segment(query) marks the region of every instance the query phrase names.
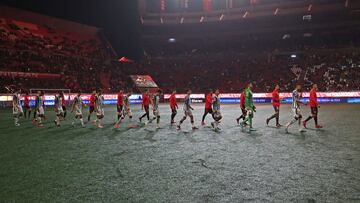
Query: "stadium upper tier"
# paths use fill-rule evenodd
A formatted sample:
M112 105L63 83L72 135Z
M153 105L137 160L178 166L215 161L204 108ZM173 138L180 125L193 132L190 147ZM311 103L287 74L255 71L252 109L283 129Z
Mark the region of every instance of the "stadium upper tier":
M142 23L145 25L157 25L180 24L195 23L216 22L240 20L259 18L266 18L270 16L279 16L279 18L291 15L296 15L305 20L311 19L311 15L315 15L325 13L337 13L347 11L351 12L356 10L360 7L360 3L357 1L335 0L320 1L287 0L273 0L265 1L255 0L251 1L237 0L206 0L202 1L198 0L163 0L140 0L139 4Z

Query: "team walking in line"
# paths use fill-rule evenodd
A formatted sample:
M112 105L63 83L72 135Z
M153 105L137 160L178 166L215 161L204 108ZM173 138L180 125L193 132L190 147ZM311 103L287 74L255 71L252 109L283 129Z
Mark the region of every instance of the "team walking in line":
M308 105L301 100L302 94L301 89L301 85L297 85L292 93L292 101L291 108L293 116L291 120L284 126L287 133L288 128L295 123L298 123L299 131L303 132L310 120L314 118L315 128L323 128L318 123L318 108L317 93L318 87L314 83L310 91L309 101L311 114L306 120L302 121L301 105ZM253 124L253 119L256 111L256 107L253 103L253 86L250 82L240 95L240 115L236 120L237 124L243 129L248 127L248 131L255 131ZM145 125L156 120L156 129L160 128L160 112L159 105L162 92L159 88L152 96L147 89L142 96L142 110L146 111L139 118L140 124L146 116ZM205 120L208 114L212 115L213 122L211 122L212 129L216 131L220 131L220 125L222 117L220 105L221 104L220 93L218 89L214 91L210 89L205 98L205 108L200 125L206 125ZM87 120L89 123L94 112L97 117L90 123L99 128L103 128L104 110L104 97L101 90L92 92L89 101L89 111ZM132 116L130 105L130 100L131 92L124 93L121 89L117 96L117 118L115 122L114 128L118 129L127 116L131 124ZM30 101L28 92L24 96L23 106L20 101L21 95L21 89L13 94L13 114L15 125L20 127L19 118L24 115L25 118L30 118L31 112ZM38 91L35 100L35 105L33 117L33 124L39 127L44 127L43 122L45 116L44 91ZM54 109L56 116L54 122L55 126L60 127L62 121L66 119L66 101L63 93L60 92L55 95L54 104ZM275 125L278 129L283 126L279 123L280 111L280 105L283 100L279 95L280 86L276 85L272 93L272 105L275 113L266 119L266 125L269 125L270 121L275 119ZM71 113L74 113L72 124L75 128L75 124L80 121L81 127L86 127L83 117L83 108L85 105L81 97L81 91L74 98L71 107ZM194 117L192 112L194 109L191 104L191 89L186 92L183 109L184 114L182 118L176 126L179 131L184 121L189 117L193 130L198 129L195 124ZM171 114L170 125L176 124L175 118L177 114L178 108L175 89L169 97ZM154 117L150 118L150 106Z

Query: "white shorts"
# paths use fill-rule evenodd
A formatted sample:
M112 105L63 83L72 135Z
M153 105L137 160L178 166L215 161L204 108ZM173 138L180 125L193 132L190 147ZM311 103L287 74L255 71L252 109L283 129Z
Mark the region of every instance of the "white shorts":
M124 116L126 116L131 117L132 115L132 113L130 108L126 109L124 112Z
M19 115L23 114L23 111L22 106L15 106L17 107L13 107L13 115Z
M154 109L153 112L154 116L156 117L160 116L160 113L158 109Z
M301 113L300 108L292 108L292 110L294 118L296 118L296 119L300 117L301 117Z
M59 115L63 115L64 112L62 107L60 106L61 107L57 107L57 109L56 114Z
M215 111L217 112L213 114L214 120L217 121L221 120L222 116L220 111Z
M100 108L102 109L98 109L98 111L96 113L97 116L104 116L104 109Z
M43 106L42 106L38 108L38 114L40 115L44 115L44 110Z
M185 116L189 116L189 117L193 116L192 112L189 108L188 110L184 109L184 112Z
M75 107L75 115L78 116L82 116L82 109L77 107Z

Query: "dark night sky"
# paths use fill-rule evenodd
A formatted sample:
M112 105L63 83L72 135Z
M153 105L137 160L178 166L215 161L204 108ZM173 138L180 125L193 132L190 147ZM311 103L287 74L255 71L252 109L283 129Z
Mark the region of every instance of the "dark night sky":
M127 56L134 59L138 59L141 55L140 36L140 25L137 1L135 0L0 0L0 3L10 6L32 11L43 14L78 22L103 28L107 37L117 52L119 56Z

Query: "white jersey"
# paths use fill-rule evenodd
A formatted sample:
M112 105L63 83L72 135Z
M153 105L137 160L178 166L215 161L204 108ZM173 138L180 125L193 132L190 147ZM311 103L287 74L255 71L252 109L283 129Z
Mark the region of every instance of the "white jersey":
M184 110L185 116L192 116L192 112L190 106L191 108L191 100L190 96L187 95L184 100L184 108L183 106Z
M59 113L62 113L63 111L62 105L63 106L61 97L59 96L55 96L55 111Z
M130 101L129 96L125 95L124 98L124 102L125 108L123 110L123 115L126 116L126 115L130 117L132 117L132 115L130 107Z
M292 93L292 101L293 99L292 104L292 108L295 109L299 109L300 107L297 101L299 101L301 97L301 94L296 90L295 89Z
M213 110L220 111L220 98L218 96L214 95L212 99L213 105Z
M102 95L98 95L97 98L96 103L97 115L104 115L104 107L103 109L104 103L104 97Z
M13 97L13 114L19 114L23 113L22 107L20 101L20 94L14 94Z
M80 96L76 96L74 99L74 103L75 113L77 115L82 115L82 111L83 103L82 98Z
M159 116L160 114L159 110L158 106L159 108L159 103L160 97L157 95L156 94L153 98L153 112L155 116Z

